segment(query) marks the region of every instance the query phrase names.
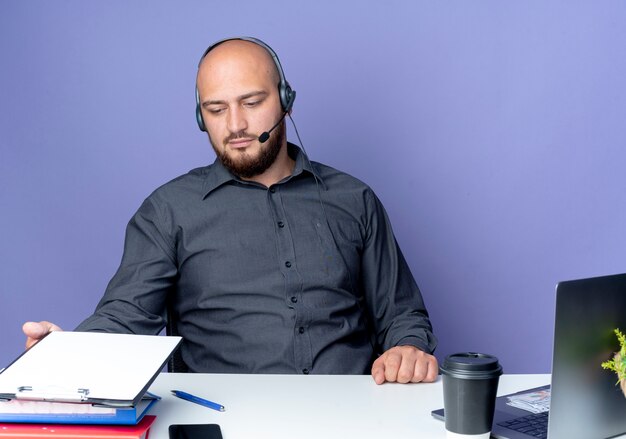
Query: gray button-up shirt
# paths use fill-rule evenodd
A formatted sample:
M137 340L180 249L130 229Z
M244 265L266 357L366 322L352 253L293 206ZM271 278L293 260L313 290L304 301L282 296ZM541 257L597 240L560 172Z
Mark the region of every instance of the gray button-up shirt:
M296 162L293 174L270 188L234 177L217 159L211 166L195 169L157 189L148 197L128 224L122 262L96 309L76 330L156 334L166 325L166 303L171 303L179 334L183 336L181 356L191 371L235 373L308 373L367 374L376 355L396 345L412 345L431 353L436 344L422 297L397 244L384 208L370 188L354 177L307 159L297 147L289 144L289 152Z

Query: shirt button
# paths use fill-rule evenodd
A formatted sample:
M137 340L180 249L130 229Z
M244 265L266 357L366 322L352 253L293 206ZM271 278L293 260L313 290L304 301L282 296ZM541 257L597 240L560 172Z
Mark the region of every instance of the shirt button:
M275 191L276 191L274 187L272 187L269 189L271 193L275 193Z
M290 268L292 264L291 263L290 261L286 261L285 264L286 267L289 268Z
M305 328L303 327L299 327L299 330L298 330L300 334L303 334L305 332Z
M284 222L280 221L278 221L278 223L277 223L279 228L283 228L284 226Z
M290 299L292 303L297 303L298 300L296 296L292 296Z
M309 370L305 368L305 369L302 370L302 373L306 375L310 374L309 373Z

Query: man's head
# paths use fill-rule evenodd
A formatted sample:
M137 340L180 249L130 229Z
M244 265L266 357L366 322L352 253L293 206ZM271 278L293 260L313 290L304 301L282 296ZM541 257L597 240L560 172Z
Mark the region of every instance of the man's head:
M235 174L244 178L250 178L263 173L275 160L282 148L286 147L285 125L283 121L271 134L267 142L261 143L258 139L259 135L275 125L282 115L283 111L289 111L295 95L286 82L277 58L271 49L259 40L233 39L223 41L209 48L200 62L197 79L198 116L200 127L205 127L215 151L223 164Z

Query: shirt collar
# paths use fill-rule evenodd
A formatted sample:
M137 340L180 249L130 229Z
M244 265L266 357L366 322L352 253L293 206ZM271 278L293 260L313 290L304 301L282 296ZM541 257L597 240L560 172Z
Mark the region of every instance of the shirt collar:
M280 183L283 183L306 172L312 175L319 183L322 189L327 190L318 168L314 167L300 148L292 143L288 143L287 147L289 156L295 160L295 164L294 169L291 175ZM231 181L245 182L230 172L221 162L218 157L216 158L204 181L203 194L203 199L207 197L213 190Z

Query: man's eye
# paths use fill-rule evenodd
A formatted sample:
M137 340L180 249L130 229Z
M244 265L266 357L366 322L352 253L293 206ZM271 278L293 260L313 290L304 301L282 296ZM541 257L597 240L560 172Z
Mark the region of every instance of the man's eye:
M255 101L248 101L244 103L244 106L249 107L253 107L259 104L261 102L257 100Z
M217 115L221 114L224 110L223 108L210 108L209 107L208 112L213 115Z

